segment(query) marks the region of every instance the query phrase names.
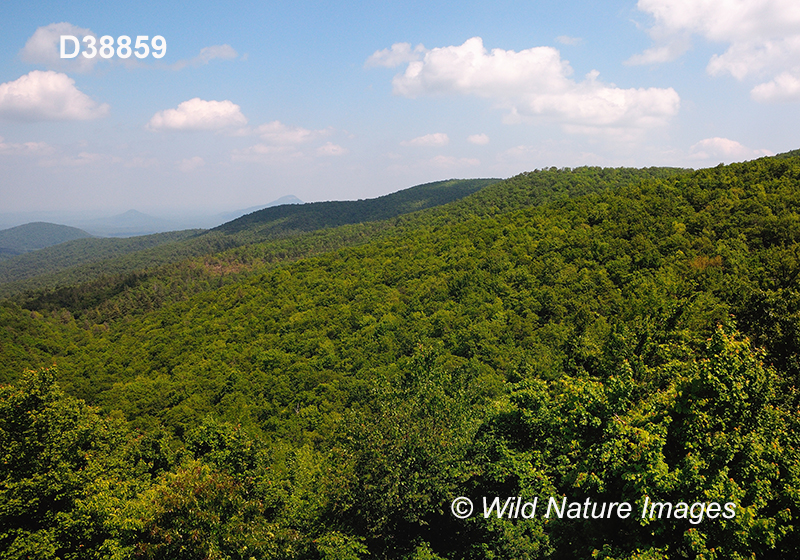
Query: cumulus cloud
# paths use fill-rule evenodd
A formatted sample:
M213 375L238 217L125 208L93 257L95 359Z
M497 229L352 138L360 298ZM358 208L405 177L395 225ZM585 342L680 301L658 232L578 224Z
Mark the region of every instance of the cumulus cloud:
M207 64L212 60L217 59L228 60L235 59L238 55L237 51L227 44L215 45L203 48L197 56L191 59L178 61L171 67L175 70L179 70L189 66L197 67Z
M267 142L274 145L299 144L311 141L330 134L330 129L316 130L311 130L300 127L287 125L277 120L260 125L252 132L258 135Z
M467 141L473 144L478 145L485 145L489 143L489 137L485 134L475 134L467 137Z
M339 156L344 155L348 153L347 149L341 146L328 141L324 145L319 147L316 151L317 155L322 156Z
M393 79L394 94L413 98L425 95L448 94L472 95L493 100L500 106L508 110L507 122L536 117L548 118L582 131L616 127L642 129L665 124L679 110L680 98L673 88L635 88L625 89L601 82L596 71L590 72L583 81L576 81L570 77L573 71L568 62L562 59L558 50L551 47L537 47L517 52L500 49L486 50L480 37L473 37L461 45L438 48L427 51L423 59L410 62L405 71Z
M403 141L399 144L403 146L417 146L428 147L443 146L449 144L449 136L445 133L433 133L411 139L407 141Z
M0 84L0 116L12 120L35 121L60 120L86 120L98 118L106 115L110 107L106 104L100 105L75 87L75 82L65 74L52 71L33 71L13 81Z
M147 126L151 130L159 131L164 130L197 131L217 131L246 125L247 120L241 112L240 107L228 100L220 101L208 101L197 98L193 98L178 105L177 109L170 109L158 112L152 117Z
M690 147L690 159L697 160L703 160L714 159L727 163L735 161L740 161L765 156L773 155L773 153L765 149L751 149L744 146L736 141L725 138L717 137L704 139Z
M781 101L800 101L800 77L787 72L783 72L770 81L756 86L751 92L753 99L760 102Z
M79 27L67 22L61 22L39 27L29 39L19 53L21 59L26 63L44 65L47 69L52 69L83 73L91 70L98 61L105 60L98 56L87 58L80 54L76 58L62 59L60 55L60 36L65 35L73 35L80 43L80 51L84 50L83 37L89 35L97 38L97 35L88 29ZM70 54L74 47L73 43L67 41L66 46Z
M364 66L367 68L376 67L386 67L393 68L410 62L419 60L424 54L426 50L422 44L417 45L413 50L410 43L395 43L389 49L385 49L374 52L366 61Z
M683 0L638 0L638 8L654 17L654 26L648 31L656 44L641 54L633 56L628 62L634 64L645 64L665 62L676 59L689 49L691 36L696 35L713 42L727 44L727 51L711 56L706 71L713 76L728 74L739 80L750 77L775 76L773 80L758 85L750 92L756 101L800 100L800 96L793 92L792 81L800 79L800 5L794 0L705 0L687 3Z
M201 156L195 156L191 158L186 158L181 160L177 162L177 166L179 170L185 173L188 173L197 169L204 166L205 162Z

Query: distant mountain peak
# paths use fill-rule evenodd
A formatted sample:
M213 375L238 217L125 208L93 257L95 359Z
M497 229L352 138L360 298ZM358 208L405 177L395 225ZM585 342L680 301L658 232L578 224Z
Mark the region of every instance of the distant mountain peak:
M293 195L287 195L282 197L267 204L265 207L270 207L282 205L293 204L305 204L302 200L297 197Z

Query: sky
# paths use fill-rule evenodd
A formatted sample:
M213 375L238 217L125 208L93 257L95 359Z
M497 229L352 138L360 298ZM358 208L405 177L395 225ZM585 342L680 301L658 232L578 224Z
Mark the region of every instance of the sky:
M222 212L264 204L288 194L308 201L368 199L422 183L452 178L507 177L539 168L584 166L666 166L700 168L800 149L800 4L795 0L494 1L359 2L233 2L198 0L190 4L143 0L128 3L31 1L4 4L0 28L0 213L93 211L110 215L132 209L155 214L170 212ZM121 35L154 48L153 37L162 36L167 48L138 59L119 45ZM61 35L76 36L81 50L75 58L61 58ZM105 35L114 45L87 59L91 41L99 48ZM76 47L66 39L66 55Z

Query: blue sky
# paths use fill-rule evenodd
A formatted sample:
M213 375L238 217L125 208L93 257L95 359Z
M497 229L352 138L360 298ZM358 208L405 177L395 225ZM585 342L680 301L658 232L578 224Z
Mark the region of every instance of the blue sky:
M451 178L504 177L541 167L595 165L704 167L797 149L800 97L800 5L794 0L656 0L593 2L586 1L361 3L315 2L200 2L191 3L28 2L4 6L0 42L0 212L89 210L111 214L133 208L149 212L219 212L263 204L290 193L306 201L370 198L425 182ZM164 36L168 50L163 58L60 59L59 36Z

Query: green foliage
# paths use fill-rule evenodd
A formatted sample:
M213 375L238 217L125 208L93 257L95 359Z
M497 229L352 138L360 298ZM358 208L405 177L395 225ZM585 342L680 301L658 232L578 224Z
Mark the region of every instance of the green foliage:
M467 478L469 471L467 453L480 420L479 406L480 396L476 389L479 373L467 367L449 371L431 348L419 348L394 382L382 381L370 399L370 408L346 419L341 444L342 460L346 466L338 469L348 473L349 480L328 489L333 510L330 515L341 522L350 532L363 536L371 552L381 557L403 557L428 541L439 547L453 538L442 529L453 522L446 505L457 495L458 485Z
M706 519L696 523L683 519L633 516L626 520L556 520L549 529L558 557L569 558L598 554L603 558L633 558L637 550L654 556L747 558L769 556L775 549L794 550L796 537L793 519L798 515L800 503L789 489L798 484L798 457L790 432L794 421L789 413L780 409L777 391L780 383L774 370L764 366L747 341L717 329L700 358L689 362L673 361L660 367L669 370L670 383L662 390L631 399L632 372L625 362L605 379L563 377L557 383L525 382L510 396L510 406L490 422L485 438L495 460L503 463L506 481L516 486L508 495L528 491L532 476L551 481L553 490L543 489L537 495L567 495L570 501L583 502L587 496L596 502L629 501L640 514L645 496L652 503L736 503L736 516L729 520Z
M498 178L442 181L414 187L374 199L344 202L328 202L270 207L247 215L209 231L189 230L118 239L85 239L66 243L60 246L0 262L0 296L8 296L32 290L45 290L44 301L54 300L74 310L78 298L83 301L87 290L83 288L76 293L67 286L81 282L91 282L95 285L94 298L90 297L88 305L94 305L115 295L142 276L144 270L166 265L194 257L210 255L244 245L296 236L303 233L349 224L380 221L443 204L462 198L498 181ZM285 250L286 243L276 246L277 251ZM289 252L298 249L289 244ZM46 293L55 288L56 294ZM337 244L335 233L332 241Z
M141 499L145 502L146 515L140 539L136 545L136 556L144 558L187 560L205 559L212 560L248 560L252 558L282 558L280 540L265 517L262 502L250 496L244 487L229 475L197 463L189 463L174 473L168 473L153 485Z
M297 233L347 218L334 203L290 215L258 214L237 233L212 232L174 249L191 258L181 260L164 247L162 267L110 269L125 273L16 299L0 307L0 379L14 380L23 368L56 363L65 391L109 412L118 408L131 422L116 446L99 444L98 464L111 465L92 481L77 478L59 519L45 517L40 530L10 536L46 557L74 542L52 527L79 527L94 549L154 557L295 558L710 558L793 557L798 553L798 425L800 222L800 159L767 159L706 170L552 169L523 174L446 205L385 220ZM456 496L533 498L564 495L576 501L629 501L638 509L644 500L736 503L737 517L692 523L687 519L517 520L476 515L460 521L448 509ZM59 393L57 410L81 410L104 426L113 419ZM129 470L114 470L123 449ZM417 191L422 200L444 184ZM190 248L202 238L205 253ZM15 465L7 476L24 476Z
M176 242L197 235L202 230L186 230L186 231L163 233L123 239L113 238L86 238L76 239L0 262L0 295L6 296L22 290L43 286L80 282L100 275L107 274L119 266L126 267L159 264L158 258L167 259L170 253L185 258L186 255L177 250ZM132 254L136 255L143 251L144 259L138 263L135 256L131 264L125 265L126 260L121 256ZM111 261L104 265L98 263L102 261ZM169 246L159 249L158 247L165 244ZM160 262L173 262L169 260Z
M135 473L128 462L128 437L123 424L118 418L102 417L92 408L60 391L54 381L55 370L28 371L17 386L0 386L0 538L0 558L111 558L123 554L125 549L120 540L123 527L117 527L115 506L123 507L137 492Z
M499 181L499 179L471 179L442 181L420 185L372 199L353 201L338 201L309 203L298 205L284 205L262 209L217 227L213 230L228 234L241 234L245 231L248 236L261 240L290 232L310 231L363 222L379 221L441 205L463 198Z

